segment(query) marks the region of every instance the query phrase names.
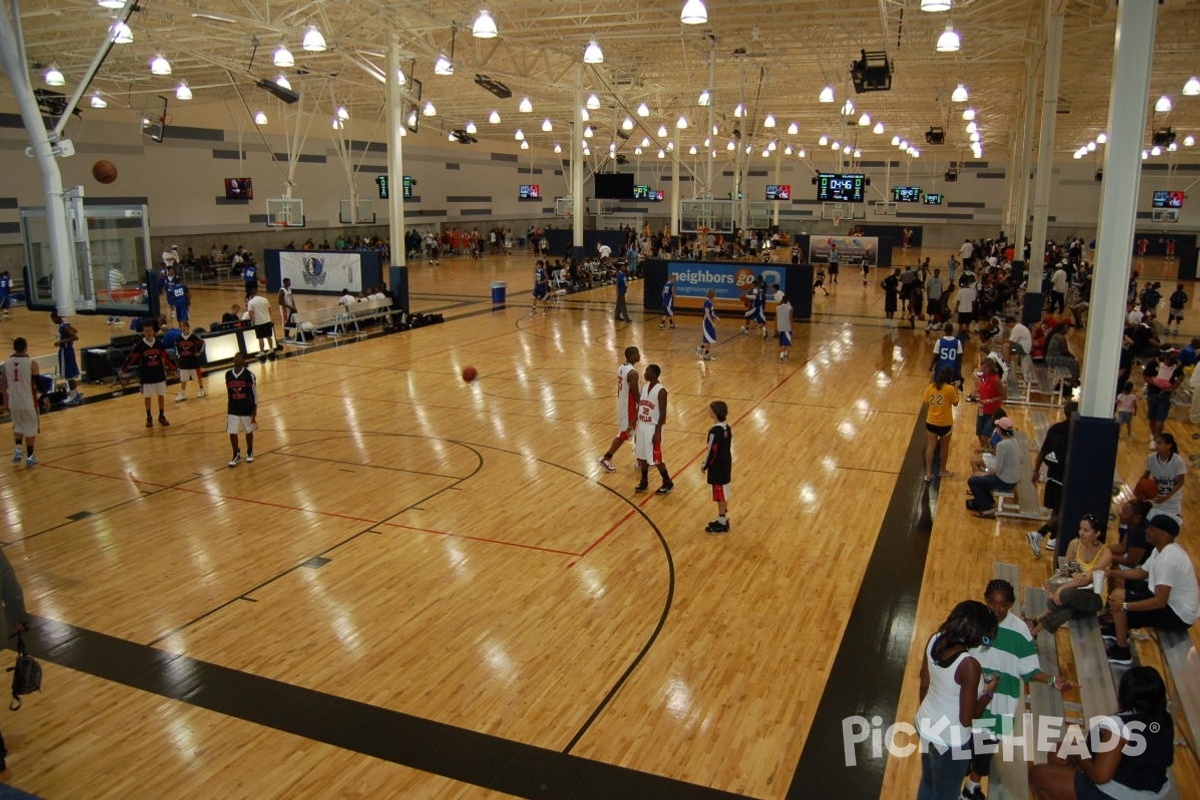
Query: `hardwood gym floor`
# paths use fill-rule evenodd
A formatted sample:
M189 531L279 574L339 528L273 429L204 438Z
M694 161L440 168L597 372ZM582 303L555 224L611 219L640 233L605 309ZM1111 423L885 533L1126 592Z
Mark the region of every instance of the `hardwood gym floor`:
M571 296L542 316L528 313L531 257L411 266L413 310L445 312L447 324L302 352L252 368L259 377L260 410L255 462L230 469L221 372L210 375L209 398L167 404L171 427L146 430L140 397L108 398L108 387L85 387L88 404L45 416L37 468L7 467L0 485L8 549L36 621L31 641L45 668L44 689L1 725L10 750L6 783L42 797L362 797L381 798L814 796L813 780L824 780L821 797L911 797L920 771L916 758L844 768L816 753L841 753L841 718L879 708L888 721L912 719L922 645L955 602L981 594L995 560L1021 564L1024 585L1040 584L1050 566L1027 552L1021 523L980 521L962 510L965 480L949 479L927 491L913 465L931 344L920 332L885 325L879 288L850 271L798 332L790 363L777 363L775 342L738 334L738 320L723 318L713 363L696 361L697 321L686 316L672 332L631 302L634 324L613 323L611 286ZM611 476L595 462L613 436L613 373L629 343L662 368L671 403L663 450L678 488L668 496L635 495L632 449L619 451ZM713 398L729 402L736 440L730 535L716 538L702 531L714 512L699 466ZM53 351L47 316L18 309L0 335L29 337L34 356ZM194 323L204 324L241 297L238 282L195 289ZM950 468L965 476L973 429L973 408L960 406ZM1120 470L1131 484L1144 463L1145 420L1120 453ZM75 317L83 347L108 341L103 317ZM508 280L509 305L493 312L487 286ZM1194 760L1180 748L1182 786L1200 787ZM1190 422L1171 420L1188 454L1196 451ZM1186 528L1180 541L1195 558L1200 549ZM458 378L467 364L481 372L474 385Z

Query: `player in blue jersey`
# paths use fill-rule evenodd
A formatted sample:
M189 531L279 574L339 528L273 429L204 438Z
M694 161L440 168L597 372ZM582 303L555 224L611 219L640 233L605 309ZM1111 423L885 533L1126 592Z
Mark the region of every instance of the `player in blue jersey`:
M715 311L714 300L716 293L716 289L709 289L703 305L702 336L701 343L696 349L696 354L704 360L713 360L710 350L710 345L717 343L716 322L718 318Z
M532 301L531 314L536 314L538 310L539 301L544 314L546 311L546 302L549 292L549 281L543 260L537 260L536 265L532 295Z
M961 390L963 382L961 371L961 364L964 351L962 341L954 335L954 324L949 322L944 325L944 336L940 337L933 345L933 359L931 365L931 374L935 377L941 374L942 368L949 368L953 377L952 382Z
M58 337L54 343L58 348L58 377L67 381L69 390L67 399L63 401L65 405L77 405L83 402L83 398L77 387L81 375L76 353L75 344L78 340L78 332L71 324L54 310L50 314L52 322L57 326Z
M12 279L8 270L4 270L0 275L0 311L7 320L10 316L10 309L12 297Z
M190 290L177 275L167 289L168 298L174 312L175 319L180 323L189 322Z
M676 281L677 276L672 273L663 284L661 297L662 315L662 319L659 326L660 330L665 328L669 324L670 329L675 329L673 304L675 299Z
M763 339L768 337L767 324L765 313L766 305L766 293L763 278L759 276L751 289L747 294L751 305L744 314L745 322L741 329L743 333L749 333L749 323L753 322L759 325Z

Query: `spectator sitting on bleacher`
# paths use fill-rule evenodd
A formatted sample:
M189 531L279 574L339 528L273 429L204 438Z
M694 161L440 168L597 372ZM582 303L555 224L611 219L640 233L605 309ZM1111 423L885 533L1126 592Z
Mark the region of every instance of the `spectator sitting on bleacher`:
M979 728L985 727L991 734L984 736L984 741L996 742L996 736L1007 737L1012 734L1014 718L1018 707L1023 708L1023 684L1042 682L1060 691L1077 688L1077 684L1047 674L1041 670L1035 644L1028 627L1023 620L1010 613L1015 601L1015 589L1007 580L995 579L986 586L984 601L997 620L997 629L990 646L970 650L971 654L978 660L984 673L1000 676L992 700L979 716ZM972 752L967 782L960 796L967 800L978 800L985 797L980 786L980 777L989 775L992 752Z
M1128 579L1125 574L1131 569L1143 567L1151 552L1146 536L1152 505L1148 499L1132 499L1121 505L1118 514L1118 541L1109 545L1112 555L1112 562L1107 576L1113 589L1124 587L1127 592L1136 589L1143 592L1149 592L1145 580Z
M996 512L993 491L1011 491L1020 478L1020 468L1021 458L1020 445L1014 437L1015 426L1011 418L1004 417L994 423L1000 431L1001 438L996 446L994 464L982 474L969 477L967 483L972 496L967 502L967 509L975 511L980 518L995 518Z
M1102 542L1104 527L1099 517L1086 513L1080 520L1078 535L1068 546L1065 567L1048 580L1045 587L1048 593L1047 610L1032 621L1031 634L1036 637L1043 629L1052 633L1072 618L1093 616L1104 607L1104 602L1107 597L1107 579L1102 581L1099 593L1094 590L1094 572L1106 572L1111 564L1112 553Z
M1194 567L1187 553L1174 541L1179 533L1179 523L1172 517L1160 513L1151 519L1147 531L1147 541L1154 549L1144 566L1125 571L1126 580L1147 579L1147 589L1143 591L1130 587L1114 589L1108 603L1114 621L1110 638L1114 641L1108 651L1108 660L1115 664L1132 664L1132 654L1127 642L1130 628L1184 631L1193 625L1200 614L1200 592Z
M1166 687L1160 674L1152 667L1135 667L1122 675L1117 693L1119 712L1115 717L1098 717L1098 729L1092 731L1086 740L1094 750L1090 758L1073 751L1063 759L1052 753L1046 763L1033 766L1030 771L1029 787L1038 798L1097 800L1101 798L1165 798L1170 788L1167 771L1173 762L1174 752L1173 720L1167 708Z

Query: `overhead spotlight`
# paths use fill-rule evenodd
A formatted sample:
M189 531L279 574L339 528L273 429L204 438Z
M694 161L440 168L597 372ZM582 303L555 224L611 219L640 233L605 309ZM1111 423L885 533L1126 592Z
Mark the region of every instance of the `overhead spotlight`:
M827 136L823 135L818 139L818 144L821 146L826 146L829 144L829 140Z
M603 63L604 59L603 51L595 41L591 41L585 48L583 56L583 62L587 64L596 64Z
M852 151L852 147L848 145L844 145L842 149L844 154L846 155L850 155Z
M1173 106L1171 99L1166 95L1162 95L1156 102L1154 107L1155 113L1166 113L1171 111Z
M169 62L161 54L157 54L150 62L150 69L153 75L165 76L171 74L171 67Z
M268 124L268 119L265 113L260 110L254 116L254 120L255 124L260 126Z
M768 149L764 149L762 152L762 157L766 158L770 156L771 151Z
M294 66L294 57L287 47L281 44L274 52L273 61L274 65L278 67L290 67Z
M979 143L981 139L980 135L977 131L969 133L969 140L973 143Z
M965 130L968 134L975 133L978 129L978 125L973 120L965 126Z
M734 141L730 140L727 144L726 150L733 152L736 148L736 145Z
M116 44L128 44L134 41L132 30L125 22L118 20L110 27L109 34L112 40Z
M807 154L805 149L801 148L796 155L800 158L804 158Z
M514 134L514 139L517 141L524 141L525 137L522 130L519 127Z
M344 128L345 122L340 119L335 117L332 121L332 128L336 130L340 130Z
M601 102L597 94L593 93L588 96L585 105L588 110L597 110L601 108Z
M1097 135L1095 140L1097 144L1104 144L1108 142L1108 138L1105 132L1102 132Z
M292 86L285 76L281 74L282 75L277 76L274 82L279 86L290 91L292 90Z
M661 138L668 137L669 133L665 125L661 125L657 132L657 136Z
M841 149L841 143L835 140L830 145L831 150L836 151Z
M585 128L583 134L584 138L593 138L594 132L590 125Z
M469 134L473 134L477 133L477 128L476 124L472 121L468 121L465 126L464 130Z
M855 110L855 106L851 99L847 99L841 108L841 113L846 116L849 116L853 114Z
M689 154L695 156L693 155L697 155L698 151L696 146L692 145L689 149Z
M310 25L304 35L302 42L302 48L308 52L323 52L326 48L326 43L325 39L315 25Z
M776 128L776 120L774 116L769 113L765 118L763 124L765 128Z
M951 9L951 0L921 0L920 7L921 11L926 12L943 12Z
M767 144L766 149L771 152L777 151L777 141L773 139Z
M883 124L881 121L877 121L873 128L873 133L878 134L883 134L885 129Z
M857 124L864 127L871 125L871 119L868 113L864 112L859 118Z
M709 106L711 103L711 93L707 88L700 93L698 98L697 105L702 106Z
M1147 159L1149 155L1149 151L1144 149L1142 150L1141 156L1142 160L1146 160Z
M905 139L901 139L898 146L900 150L906 151L909 147L909 143Z
M108 104L100 95L97 91L90 97L90 104L92 108L101 109L106 108Z
M1187 135L1183 140L1183 145L1186 147L1191 147L1195 145L1195 138L1191 135Z
M629 131L633 129L634 125L634 122L631 117L627 116L623 120L621 124L621 129L625 131Z
M112 10L117 10L123 8L124 4L123 0L98 0L98 4L100 7Z
M860 149L855 149L853 152L853 156L855 159L859 159L862 157L862 153Z
M746 114L746 109L744 104L739 102L734 110L734 114L735 118L743 118Z
M545 118L540 129L544 132L552 132L553 128L552 122L549 118Z
M404 86L407 82L406 76L402 69L397 69L397 85Z
M530 147L530 145L528 141L522 141L520 145L520 149L524 150L528 150Z
M651 143L649 137L644 137L640 144L644 148L650 147Z
M586 106L580 109L580 117L581 121L586 122L590 121L590 114Z
M498 124L501 122L501 118L497 110L492 110L487 121L491 124Z
M681 11L680 19L683 24L694 25L705 24L708 20L707 10L703 0L686 0Z
M665 158L665 151L661 149L658 152L658 158L661 159Z
M685 117L681 115L678 119L676 123L676 129L682 130L687 129L688 125L688 121Z
M426 102L422 110L422 115L428 117L432 117L436 115L436 109L431 101L426 101Z
M441 76L448 76L453 75L453 65L450 59L443 54L439 54L434 66L434 74Z
M899 146L901 140L899 136L894 135L890 142L892 146Z
M785 155L793 155L793 149L790 144L785 146L784 151L783 151Z
M413 108L406 117L406 122L407 128L402 128L402 136L405 129L416 129L419 123L419 117L417 109ZM452 132L451 137L452 142L454 137Z
M344 121L349 119L350 116L347 109L343 106L338 106L336 110L336 114L337 118Z
M1182 90L1182 94L1186 96L1195 96L1200 95L1200 78L1192 76L1185 84Z
M965 85L959 83L951 95L951 101L957 103L967 102L969 95Z
M560 144L556 143L553 147L553 151L557 154L561 154L562 150L562 148Z
M487 39L498 37L498 29L496 23L487 10L480 10L478 15L473 24L472 31L472 35L476 38Z
M976 111L972 108L966 108L962 113L962 119L969 122L975 120L976 116Z
M826 86L821 91L819 95L819 102L826 103L830 103L834 102L834 91L832 86Z
M193 95L186 80L181 80L176 89L176 98L179 100L184 101L193 99Z
M1150 149L1150 155L1156 157L1162 154L1162 148L1157 145L1153 145Z
M1085 147L1088 152L1094 152L1097 148L1097 143L1094 141L1089 141Z
M799 129L797 123L793 122L788 125L787 132L790 135L798 135Z
M63 73L58 69L56 65L51 65L43 74L44 81L47 85L57 87L65 86L66 82Z
M1178 147L1177 143L1173 142L1166 147L1167 151L1172 152L1177 151Z
M519 111L523 113L531 113L533 109L532 104L528 97L523 97L519 104Z
M939 37L936 44L936 52L956 52L960 50L961 44L959 35L954 30L952 25L948 24L945 30Z
M639 117L646 117L650 115L650 110L646 103L642 102L637 106L636 112Z

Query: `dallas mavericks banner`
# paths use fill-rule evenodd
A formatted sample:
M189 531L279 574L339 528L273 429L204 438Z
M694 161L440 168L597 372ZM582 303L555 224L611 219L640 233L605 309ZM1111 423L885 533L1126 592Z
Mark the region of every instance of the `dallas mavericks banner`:
M294 289L298 290L338 292L345 288L356 294L362 290L362 267L360 254L356 252L298 251L281 251L279 255L280 261L280 279L290 278Z

